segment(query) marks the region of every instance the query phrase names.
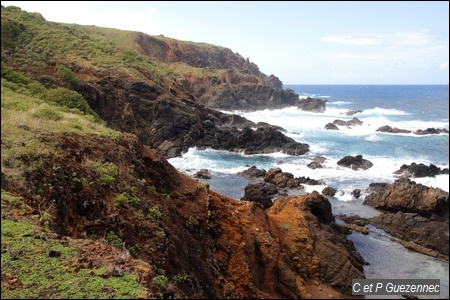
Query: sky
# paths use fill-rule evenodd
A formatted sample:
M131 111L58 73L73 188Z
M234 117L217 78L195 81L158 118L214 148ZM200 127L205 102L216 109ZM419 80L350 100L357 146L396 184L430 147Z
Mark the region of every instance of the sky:
M226 47L255 63L264 74L277 76L284 84L449 84L449 1L159 1L0 1L3 6L17 6L26 11L40 13L48 21L106 27L143 32L152 35L161 35L180 40L205 43Z

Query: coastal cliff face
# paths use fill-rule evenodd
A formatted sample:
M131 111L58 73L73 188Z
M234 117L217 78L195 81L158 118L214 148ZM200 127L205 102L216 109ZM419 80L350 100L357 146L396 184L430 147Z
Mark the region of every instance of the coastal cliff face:
M316 192L301 196L282 197L268 210L254 202L241 201L218 194L196 180L178 172L165 159L143 144L136 137L125 135L118 139L95 136L72 134L61 134L52 137L59 155L50 154L38 157L40 163L33 172L28 172L22 180L15 180L7 175L8 183L1 186L23 197L25 202L32 205L37 193L33 186L48 187L41 193L42 199L39 210L43 207L54 216L49 225L58 235L76 239L88 237L99 240L107 233L113 232L131 251L132 257L140 259L139 268L133 266L132 261L127 259L107 260L103 262L93 255L83 254L84 267L90 262L98 265L112 263L125 272L136 272L142 284L152 290L152 280L161 270L168 279L183 275L184 281L171 280L164 292L167 297L182 298L273 298L303 298L308 297L311 286L328 285L345 294L332 293L338 295L351 294L351 278L364 278L363 267L364 261L346 238L345 230L335 224L329 201ZM98 182L102 180L99 173L94 171L89 161L105 162L115 165L118 171L113 184L83 184L82 182ZM72 268L82 267L77 259ZM33 214L29 210L25 215Z
M283 90L281 82L275 76L262 74L257 66L229 49L208 44L185 42L158 36L150 36L142 33L107 30L93 26L62 25L46 22L40 15L28 14L26 21L33 20L40 26L32 26L20 19L26 14L9 14L15 17L4 15L2 21L7 29L2 34L2 40L6 41L2 48L3 62L15 70L25 70L28 76L49 88L61 86L72 89L83 95L90 105L111 128L136 134L148 145L167 157L177 156L191 147L222 149L250 153L268 153L280 151L294 155L301 155L309 151L309 146L295 141L285 136L274 127L266 127L256 131L247 130L240 132L247 127L255 130L258 126L247 120L211 109L257 109L281 107L288 105L302 105L298 95L289 90ZM48 46L51 44L60 44L60 48ZM44 42L49 36L56 40ZM74 45L69 50L67 44Z
M335 224L329 201L318 193L281 198L268 210L254 202L240 201L216 193L203 184L178 172L165 158L179 155L193 146L259 153L281 151L293 155L303 155L310 147L292 140L270 125L259 127L238 115L226 114L213 109L247 109L301 104L294 92L282 90L278 78L260 73L256 65L225 48L103 28L46 22L40 15L2 6L2 111L12 115L17 106L25 112L32 104L17 105L25 99L36 105L50 120L22 124L24 120L11 121L2 133L2 209L8 209L8 217L15 220L32 219L45 220L46 230L63 241L84 240L87 246L72 258L68 269L75 274L81 269L111 266L116 273L137 274L139 282L148 290L141 298L304 298L317 296L317 285L334 287L325 296L343 297L350 294L351 279L364 278L363 260L346 237L346 230ZM70 130L55 133L53 121L63 119L74 110L59 111L44 101L47 91L61 87L78 92L110 127L123 132L118 136L86 132L98 125L74 121ZM118 257L104 254L98 257L99 249L111 249L111 243L124 249ZM3 189L22 201L29 209L19 209L16 202L4 200ZM12 287L22 275L9 272L7 286ZM3 91L11 103L3 106ZM45 290L41 297L56 296ZM164 277L166 285L156 281ZM3 148L13 155L3 154Z

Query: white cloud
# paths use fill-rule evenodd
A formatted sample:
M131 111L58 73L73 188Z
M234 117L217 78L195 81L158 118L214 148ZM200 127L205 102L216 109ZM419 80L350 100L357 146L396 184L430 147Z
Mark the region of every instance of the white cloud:
M326 42L337 43L347 45L374 45L379 43L379 41L375 39L371 38L363 37L345 37L329 36L325 36L327 37L322 37L321 40Z
M338 43L345 45L334 48L332 47L327 47L329 53L328 57L337 59L380 60L396 62L400 61L407 62L411 64L419 64L424 63L437 64L448 56L448 44L434 36L429 30L424 29L422 30L394 32L386 34L376 34L372 33L354 37L344 36L346 37L330 36L321 38L322 41ZM448 64L443 63L440 68L448 68ZM372 45L369 47L355 47L361 45Z
M447 61L443 63L439 66L439 69L445 70L447 69L448 71L449 67L449 61Z
M429 30L423 30L409 31L399 32L395 32L388 36L387 35L387 40L394 45L401 46L422 46L426 45L430 43L430 34Z
M385 59L387 58L380 54L364 53L335 53L330 55L330 57L334 58L349 59L367 59L374 60L381 59Z

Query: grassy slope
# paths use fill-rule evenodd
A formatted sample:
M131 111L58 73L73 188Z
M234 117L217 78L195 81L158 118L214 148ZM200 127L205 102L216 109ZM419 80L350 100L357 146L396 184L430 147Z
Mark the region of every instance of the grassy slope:
M107 266L91 269L77 267L74 258L86 244L77 240L59 239L48 228L48 221L53 217L45 210L33 209L25 203L20 195L14 195L2 188L1 201L2 216L1 227L1 240L2 298L134 298L147 292L137 281L135 274L126 274L122 277L113 277ZM116 139L122 137L121 133L108 128L93 115L84 113L78 109L56 104L46 96L53 93L39 84L2 66L1 101L2 172L17 179L16 184L22 184L24 172L32 172L34 167L39 164L38 155L54 151L52 141L38 138L45 135L66 132L101 135ZM104 240L105 247L113 247L108 241ZM49 252L58 253L56 257L49 256ZM24 163L23 157L27 158L28 163ZM66 90L69 95L73 91ZM120 255L120 249L115 252Z

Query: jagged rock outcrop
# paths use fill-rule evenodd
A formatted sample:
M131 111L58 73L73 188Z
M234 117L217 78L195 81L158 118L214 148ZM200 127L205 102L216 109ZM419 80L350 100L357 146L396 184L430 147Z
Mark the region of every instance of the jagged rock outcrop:
M64 44L78 44L89 40L88 33L77 27L70 28L70 35L64 26L45 21L42 17L17 10L6 10L2 9L2 21L6 27L16 29L1 33L9 43L2 44L2 61L13 70L26 70L29 77L42 83L48 88L63 87L75 90L85 98L93 110L114 129L136 134L145 143L168 157L174 157L194 146L252 153L269 153L273 151L281 151L294 155L300 155L310 150L307 145L299 143L279 133L275 127L265 126L264 130L240 130L246 127L257 128L254 123L237 116L225 114L207 107L234 109L260 109L268 107L275 108L302 104L294 90L283 90L281 81L274 75L268 76L259 71L258 66L227 48L201 43L186 42L159 36L152 36L137 32L111 31L110 47L96 47L96 40L70 50L70 55L58 48L51 51L51 55L42 55L41 51L35 54L40 60L40 65L25 63L15 57L30 57L34 55L25 46L42 41L38 36L39 31L54 30L54 36L64 36ZM101 53L87 55L84 46L94 49L102 48ZM102 29L90 28L90 33L102 35ZM35 26L23 26L29 21L35 19ZM102 56L109 56L107 64L102 60ZM66 72L67 77L59 71L62 66ZM116 44L117 39L124 40L123 44ZM117 67L112 69L109 65L117 63ZM203 72L193 72L199 69Z
M258 203L262 205L265 210L273 205L273 196L278 193L278 189L274 184L270 184L261 182L253 184L248 184L245 188L244 196L240 200L251 201Z
M165 63L185 63L192 67L204 69L210 73L204 75L191 72L180 74L176 80L178 87L193 95L198 102L210 108L225 110L249 110L269 108L280 108L288 106L297 106L302 110L325 111L325 102L319 99L302 99L291 89L284 90L282 83L274 74L268 76L259 71L258 66L227 48L201 43L189 43L159 36L151 36L140 33L136 37L134 47L139 53L152 59L156 59Z
M339 128L337 127L338 126L332 123L328 123L325 125L325 129L328 130L339 130Z
M38 205L50 205L47 211L53 215L49 228L61 235L73 238L92 237L104 237L105 232L112 232L126 243L128 249L133 249L133 255L149 263L146 268L134 270L142 284L151 289L152 279L158 274L156 270L163 270L168 279L183 273L187 281L171 281L165 292L175 298L215 299L230 298L236 299L259 298L307 298L307 285L316 282L332 286L336 289L350 295L351 278L364 278L363 267L364 261L347 238L343 228L335 224L329 201L316 192L307 195L286 197L276 200L274 205L266 211L262 205L248 201L239 201L216 193L194 179L180 173L161 156L133 136L125 134L119 138L90 135L63 134L51 136L56 142L59 155L43 154L39 157L40 164L31 172L27 172L24 185L16 184L16 180L12 175L4 179L15 182L8 189L18 195L22 195L25 202L36 209ZM80 178L92 183L102 179L85 161L107 162L118 169L112 185L90 184L81 184ZM36 192L30 187L35 186L51 186L55 188L43 190L43 200L38 204L33 201ZM118 271L130 272L130 265ZM117 195L124 195L121 201L117 203ZM66 166L57 169L51 166Z
M418 163L412 163L409 165L403 164L399 169L394 172L394 174L395 174L402 177L410 177L414 178L425 177L435 177L436 175L443 174L449 174L449 169L447 168L442 169L433 164L431 164L428 166L422 163L416 164Z
M282 152L292 155L302 155L309 151L309 145L296 142L283 134L274 127L266 125L257 129L254 123L242 117L232 114L227 114L208 108L192 100L192 96L174 88L176 97L149 82L128 82L118 79L103 79L100 85L84 85L80 90L93 108L113 128L133 133L139 136L145 144L149 145L168 157L178 156L192 147L220 149L232 151L242 151L247 154ZM110 91L106 98L106 90ZM250 126L255 127L254 131Z
M373 163L368 160L364 159L362 155L357 155L355 156L346 156L338 161L337 164L341 166L347 167L352 169L355 170L361 169L366 170L372 167Z
M449 244L449 198L448 193L438 188L428 187L414 182L407 178L403 178L396 180L392 185L387 185L379 191L367 195L362 203L384 211L385 212L371 219L371 224L384 230L394 236L402 240L407 247L429 255L442 257L448 259Z
M329 187L325 187L322 191L322 193L323 195L332 197L336 194L337 190L337 189L327 186Z
M53 34L64 33L65 44L79 45L83 40L76 26L67 26L45 21L41 15L25 34L20 18L36 18L15 8L18 27L22 39L4 52L2 39L2 59L16 70L27 69L27 75L52 87L64 86L76 89L109 126L127 133L117 136L68 133L36 136L36 141L52 150L35 153L32 158L24 156L16 157L22 165L33 163L33 168L26 168L21 179L10 169L1 183L36 211L51 215L47 230L64 237L102 239L109 232L124 243L122 247L146 263L145 269L133 269L140 283L151 291L154 277L162 273L169 281L163 297L193 299L306 298L308 281L324 283L350 295L351 279L364 277L362 265L364 261L346 237L346 230L335 224L329 201L317 193L283 198L267 211L257 203L229 198L210 190L208 186L177 171L165 158L178 155L191 146L208 147L253 153L280 151L299 156L309 150L307 145L294 142L272 127L252 129L253 125L238 117L207 108L171 77L164 78L139 64L149 61L116 45L99 49L99 56L106 55L113 61L117 49L125 59L111 69L89 57L74 52L67 55L57 49L36 64L31 64L15 57L32 57L34 47L26 47L40 30L49 30ZM255 65L235 58L227 51L202 54L194 49L205 45L172 41L178 46L174 48L164 40L136 33L141 39L126 41L138 46L147 57L166 62L187 62L193 66L211 68L211 62L228 66L235 61L239 76L224 72L236 87L243 86L242 74L249 73L248 82L261 80L269 85L261 95L278 94L270 100L280 104L289 92L280 91L276 78L256 77ZM61 64L69 68L80 82L75 86L66 85L56 71ZM112 268L111 273L122 274L125 269ZM7 17L2 5L2 28ZM80 47L96 45L93 40ZM174 280L181 274L185 281ZM89 253L84 254L76 257L85 258Z
M418 213L425 217L430 217L434 214L444 217L448 217L448 211L449 207L448 198L448 193L439 188L428 187L421 184L417 184L413 181L407 178L402 178L397 180L392 185L387 185L384 189L379 192L368 194L365 198L363 204L369 205L375 208L395 212L400 211L405 212Z
M363 124L363 122L357 118L355 117L354 117L350 120L341 120L337 119L332 122L332 124L340 126L348 126L346 127L355 126L359 126ZM332 127L331 129L333 129Z
M245 176L245 177L254 178L263 177L266 175L267 171L263 169L259 169L255 166L252 166L246 170L239 172L238 175Z
M401 129L400 129L396 127L392 127L387 125L379 127L376 131L378 132L395 133L409 133L413 132L411 130Z
M405 129L400 129L396 127L392 127L388 125L387 125L379 127L376 131L378 132L395 133L413 133L419 135L439 134L444 133L449 134L448 130L444 128L440 129L432 128L428 128L425 130L419 129L414 131Z
M443 133L448 134L449 132L448 130L444 128L440 129L432 128L426 128L428 129L424 130L419 129L415 131L414 130L414 134L420 135L435 134L439 134Z
M301 182L298 178L294 178L293 174L288 172L284 172L279 168L273 168L269 169L264 177L264 181L267 182L271 183L279 187L283 188L287 187L288 188L296 188L300 186Z
M316 98L306 97L308 98L302 99L301 99L299 104L296 106L302 110L314 112L319 113L324 112L326 109L326 103L324 100Z
M345 230L334 222L334 217L331 211L331 203L324 197L315 191L309 194L300 196L288 196L277 198L273 205L267 211L271 225L271 229L284 246L296 272L300 275L299 282L303 282L307 278L319 278L346 293L351 290L351 284L352 278L365 278L363 271L364 260L354 249L353 243L349 242L346 238ZM309 249L314 249L312 256Z
M384 230L400 240L403 245L409 249L431 256L448 260L449 252L449 241L448 234L449 222L448 217L445 221L439 220L435 220L431 218L426 218L417 213L408 213L400 211L394 213L384 213L370 219L370 223L375 226Z

